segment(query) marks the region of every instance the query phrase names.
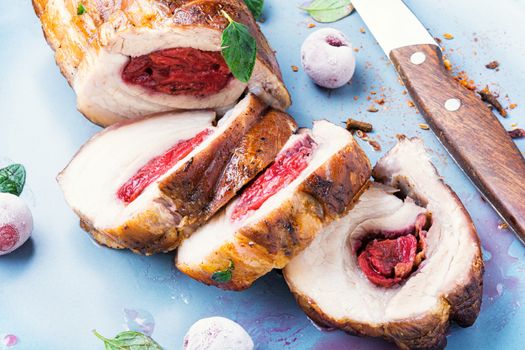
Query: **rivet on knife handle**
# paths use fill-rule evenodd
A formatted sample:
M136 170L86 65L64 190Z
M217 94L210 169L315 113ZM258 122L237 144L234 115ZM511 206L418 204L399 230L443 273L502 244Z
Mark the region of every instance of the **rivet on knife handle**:
M461 86L443 66L441 50L435 45L426 44L402 47L390 51L390 57L416 104L428 123L455 160L473 181L477 187L523 241L525 241L525 159L496 117L478 97L475 93Z

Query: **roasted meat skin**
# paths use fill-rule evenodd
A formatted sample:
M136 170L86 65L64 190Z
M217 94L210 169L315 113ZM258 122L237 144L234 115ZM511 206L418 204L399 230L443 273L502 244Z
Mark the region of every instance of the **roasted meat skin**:
M251 95L246 98L248 106L222 134L217 137L204 149L158 183L160 194L150 206L133 215L117 226L100 228L93 223L93 218L87 218L81 211L75 210L81 220L81 227L89 232L99 243L114 248L127 248L137 253L148 255L173 250L194 230L208 220L217 210L231 199L241 187L247 183L270 163L297 127L292 118L283 112L267 108L260 100ZM130 123L117 124L103 131L105 133ZM58 177L58 183L67 171L67 167Z
M178 213L187 218L191 226L194 220L201 221L202 216L207 219L221 207L229 201L239 189L273 161L274 157L289 138L293 130L290 126L294 123L285 113L274 110L265 113L258 123L247 119L245 124L237 124L227 133L220 136L208 150L191 160L191 163L171 175L160 184L161 191L172 200L178 209Z
M291 258L307 247L324 225L342 215L351 208L361 193L368 187L371 167L367 157L355 141L352 140L342 148L301 182L290 197L280 203L262 218L243 225L235 231L234 241L222 244L198 266L187 264L178 257L175 262L178 269L193 278L209 285L214 285L222 289L239 291L250 287L254 281L275 268L283 268ZM234 267L231 281L218 284L212 277L214 272L226 269L231 260Z
M415 317L381 323L370 323L358 322L350 317L342 318L335 318L328 314L320 307L318 302L302 292L295 284L288 271L284 270L285 277L299 305L312 320L323 326L339 328L353 335L364 336L381 337L396 344L400 349L420 349L424 350L439 349L444 349L446 345L446 334L452 320L462 327L471 326L475 321L479 313L481 304L484 268L479 240L473 223L468 213L457 196L448 185L444 183L426 154L421 140L401 137L398 145L383 157L374 168L373 175L376 180L400 189L403 195L408 195L421 205L431 205L433 209L435 204L425 196L419 184L415 184L412 180L410 172L400 166L397 173L392 170L399 158L406 159L417 164L424 164L425 170L433 172L433 177L438 182L443 195L459 210L458 217L465 229L463 238L468 240L476 247L462 278L455 281L452 286L448 286L440 292L433 308ZM432 237L431 227L428 238Z
M113 101L106 101L103 94L94 100L91 71L98 69L98 65L105 63L106 55L111 59L112 55L134 57L164 49L199 46L194 48L215 51L220 51L220 35L229 23L220 10L226 11L235 21L245 24L257 42L257 61L248 89L258 95L274 108L285 110L291 103L289 94L282 81L282 77L274 54L248 9L242 0L210 0L188 1L148 0L82 0L86 12L77 16L78 0L33 0L34 9L41 21L44 35L55 53L55 59L62 73L77 93L77 104L80 112L96 124L107 126L123 119L180 109L220 108L234 103L245 87L234 78L221 96L217 95L209 101L203 98L164 100L119 86L123 91L113 97ZM183 43L177 43L175 38L166 41L165 37L176 32L188 36ZM97 72L104 81L121 79L119 70L107 78ZM140 45L128 43L131 39L140 41ZM123 68L127 62L123 60L120 64Z

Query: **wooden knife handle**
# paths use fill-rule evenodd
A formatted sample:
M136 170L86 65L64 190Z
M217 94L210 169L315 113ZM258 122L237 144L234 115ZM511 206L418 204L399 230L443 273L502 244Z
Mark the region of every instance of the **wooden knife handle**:
M497 118L475 93L461 86L444 67L440 48L435 45L414 45L391 50L390 57L418 108L432 129L455 160L486 198L521 239L525 243L525 159Z

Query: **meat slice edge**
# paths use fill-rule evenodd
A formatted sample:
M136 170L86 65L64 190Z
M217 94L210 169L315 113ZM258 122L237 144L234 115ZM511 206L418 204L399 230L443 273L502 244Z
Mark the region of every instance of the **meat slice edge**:
M455 194L441 179L432 165L421 140L403 138L389 153L380 160L374 169L374 178L398 189L377 184L363 194L354 208L338 222L330 224L314 241L310 246L290 262L284 270L286 281L302 309L319 324L342 329L353 334L378 337L394 342L400 349L432 349L443 348L446 344L446 332L452 319L462 326L469 326L474 322L480 310L483 267L479 241L470 217ZM427 210L432 214L432 224L427 235L428 243L427 252L428 256L404 284L395 288L380 288L368 281L356 263L356 256L348 249L353 237L379 224L386 228L395 224L402 215L401 210L411 207ZM392 194L399 189L407 197L404 202ZM458 261L460 268L455 268Z
M78 16L76 4L63 0L32 0L35 11L41 21L44 34L48 42L55 52L56 61L61 71L77 94L77 108L91 121L104 127L125 119L184 109L219 109L236 102L246 89L254 93L276 109L285 110L290 104L290 96L284 85L275 55L243 1L237 0L181 1L167 3L160 0L146 0L127 2L118 5L102 4L97 0L87 0L82 2L86 12ZM120 75L131 57L146 55L163 49L186 48L214 52L220 51L221 34L228 22L221 12L224 8L235 20L246 25L257 41L258 52L254 72L248 85L233 78L221 91L205 97L193 96L173 96L169 94L153 93L139 86L124 83Z
M104 190L102 196L118 209L111 214L103 204L96 207L106 215L102 222L100 213L86 212L83 207L85 197L80 195L71 200L69 190L85 186L89 179L78 181L71 171L71 165L78 162L74 160L59 177L59 182L69 203L81 218L82 227L93 235L100 243L117 248L128 248L138 253L147 254L170 251L176 248L182 239L203 223L233 196L246 183L268 165L296 128L296 124L291 117L284 113L272 110L266 111L265 105L253 95L249 95L220 121L215 130L204 142L166 173L149 186L132 202L126 206L116 199L116 192L119 186L130 178L129 171L126 175L119 174L119 180L113 183L110 191ZM95 165L99 157L111 158L111 149L105 148L103 153L99 152L93 155L91 160ZM141 158L147 145L138 144L138 154ZM177 129L169 130L160 125L159 128L177 135ZM190 119L181 119L182 124L191 125ZM227 184L222 180L226 173L229 177ZM147 160L136 165L135 169L140 168ZM256 142L261 137L266 138L266 142ZM133 126L138 122L131 122L127 124ZM258 152L254 153L252 148L256 148ZM159 141L153 140L153 145Z
M367 186L371 170L369 162L364 153L347 131L326 121L314 122L312 136L318 147L307 167L294 182L268 199L260 208L241 221L232 223L231 216L236 200L231 203L181 245L177 253L176 266L187 275L204 283L225 289L240 290L248 288L254 281L274 268L282 268L293 257L309 244L324 224L344 214ZM230 280L217 282L213 274L228 268L232 264L233 272Z

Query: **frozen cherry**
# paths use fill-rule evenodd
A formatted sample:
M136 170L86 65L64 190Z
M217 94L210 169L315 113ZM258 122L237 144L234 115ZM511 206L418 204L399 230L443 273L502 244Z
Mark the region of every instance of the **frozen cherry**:
M8 254L18 248L30 237L33 226L33 220L30 210L22 199L14 195L6 193L0 193L0 255Z
M312 80L317 84L323 87L330 88L338 88L344 85L350 81L355 71L355 59L352 46L343 33L335 29L329 28L325 28L314 32L305 40L302 46L301 51L302 64L305 71Z
M199 320L191 326L184 338L184 350L199 350L203 349L210 350L236 349L237 350L253 350L254 344L249 334L237 323L229 319L222 317L211 317Z

